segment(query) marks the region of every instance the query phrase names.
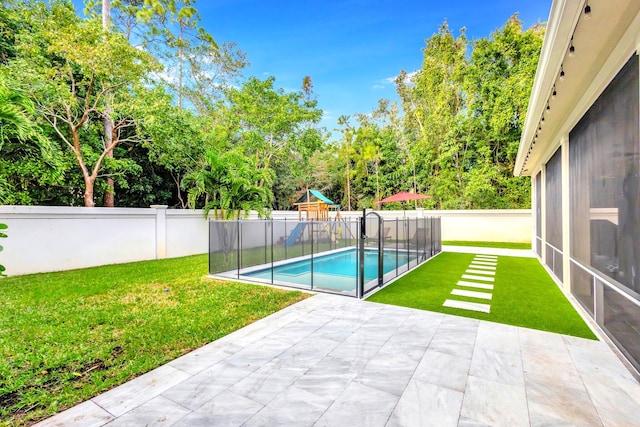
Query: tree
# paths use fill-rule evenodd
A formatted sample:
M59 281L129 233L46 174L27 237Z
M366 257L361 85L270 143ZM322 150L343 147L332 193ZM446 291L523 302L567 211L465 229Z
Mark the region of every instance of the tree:
M205 218L212 209L216 218L227 219L240 218L243 214L247 216L250 210L256 210L260 216L267 216L273 196L270 189L273 179L273 175L270 170L257 168L255 160L235 150L218 153L213 150L209 150L206 157L207 163L205 167L185 175L184 182L185 187L189 188L189 204L194 209L201 196L205 195L205 202L203 209Z
M42 32L46 46L27 43L23 48L27 54L13 61L11 65L14 73L20 73L28 78L39 111L52 127L59 138L72 152L81 171L84 183L84 206L94 206L94 186L107 156L120 143L138 138L135 132L136 121L127 110L133 101L132 93L135 86L141 86L146 75L156 68L152 58L147 54L133 47L119 34L105 34L99 22L73 20L60 26L55 23L52 16L44 23ZM88 137L84 131L106 108L106 93L110 98L108 103L113 110L114 125L111 134L111 144L105 145L102 140ZM114 160L110 166L115 169L118 165Z
M351 192L352 158L352 147L354 136L354 128L349 123L350 116L342 115L338 119L338 125L344 128L340 130L342 134L341 148L339 152L339 156L342 157L345 165L345 197L344 201L348 211L352 209L351 200L352 196Z
M252 77L239 88L230 88L227 92L227 100L219 113L220 123L217 133L223 135L230 145L239 149L246 156L253 157L257 168L280 171L274 183L274 188L285 188L287 194L279 197L279 203L286 204L296 184L305 179L304 169L313 153L322 146L323 136L320 130L315 127L322 115L322 111L318 109L316 100L307 98L303 92L288 93L281 89L274 88L275 79L272 77L262 80Z

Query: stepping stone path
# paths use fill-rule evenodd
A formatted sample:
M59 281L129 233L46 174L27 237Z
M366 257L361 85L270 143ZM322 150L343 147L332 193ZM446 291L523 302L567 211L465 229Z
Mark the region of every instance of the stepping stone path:
M458 281L456 286L464 289L453 289L450 295L457 296L463 296L469 298L474 298L485 302L476 302L462 301L454 299L447 299L443 305L445 307L490 313L490 305L486 301L492 299L492 295L493 285L495 278L498 257L494 255L475 255L475 257L461 278L462 280Z

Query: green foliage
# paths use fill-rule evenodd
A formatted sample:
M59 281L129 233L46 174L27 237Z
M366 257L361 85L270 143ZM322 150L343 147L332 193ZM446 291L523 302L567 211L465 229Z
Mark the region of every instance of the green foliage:
M205 218L212 209L216 218L227 219L240 218L243 214L247 216L250 210L256 210L259 215L266 216L273 197L270 189L273 179L271 170L258 167L257 162L235 150L219 153L209 150L206 157L207 163L205 167L192 172L186 175L183 182L185 187L189 188L189 204L192 208L196 206L198 199L204 196L205 202L203 207Z
M383 208L527 208L530 188L526 178L513 178L512 172L544 29L540 25L525 31L516 15L489 37L469 42L463 32L456 37L445 22L425 43L422 68L411 74L401 71L396 81L400 104L382 100L372 113L340 117L338 140L328 142L326 131L318 126L323 113L318 107L311 76L304 76L299 91L286 91L276 86L274 79L243 78L242 71L247 64L246 55L232 42L219 43L202 29L195 0L112 0L110 29L106 32L100 23L101 1L86 1L85 17L80 18L68 1L4 0L0 17L0 204L92 205L113 189L106 180L115 182L115 201L121 206L145 206L160 203L182 208L207 207L232 216L251 206L263 211L289 208L298 191L316 187L348 209L377 208L376 201L400 190L430 194L433 198L408 205L390 204ZM238 170L243 174L225 181L221 174ZM233 194L245 200L236 205L226 201ZM106 134L107 116L113 120L113 133ZM224 194L213 187L223 182Z
M426 43L422 68L414 73L401 72L395 81L403 113L399 115L395 106L383 101L371 115L356 115L357 125L353 127L343 120L336 162L343 162L344 166L338 168L342 178L342 190L336 198L355 208L374 207L373 201L402 190L429 194L432 198L413 205L439 209L528 208L530 187L526 178L513 177L513 168L544 31L540 25L525 31L515 15L504 26L489 37L468 43L463 30L457 38L445 22ZM388 204L385 208L399 208Z
M114 265L62 272L11 277L0 279L0 367L1 425L29 425L97 395L232 332L304 298L305 294L277 290L267 287L211 280L207 278L207 255Z

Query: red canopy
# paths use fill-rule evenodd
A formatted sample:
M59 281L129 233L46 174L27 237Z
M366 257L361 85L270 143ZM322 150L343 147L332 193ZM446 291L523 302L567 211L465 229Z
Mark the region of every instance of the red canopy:
M414 200L428 199L432 196L414 193L410 193L405 191L401 191L391 196L381 199L378 203L396 202L400 202Z

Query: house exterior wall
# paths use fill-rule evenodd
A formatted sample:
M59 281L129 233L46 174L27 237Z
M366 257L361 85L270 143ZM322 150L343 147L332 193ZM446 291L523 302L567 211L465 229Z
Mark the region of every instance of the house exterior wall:
M540 262L546 265L561 286L593 320L636 370L640 371L640 72L638 57L640 49L640 4L636 1L622 0L616 5L602 1L590 1L592 13L601 15L588 21L583 13L583 2L556 0L553 4L548 31L535 80L515 173L531 176L533 181L532 205L541 212L540 221L535 221L535 236L541 236ZM594 47L580 58L581 40L601 44L602 49ZM569 57L566 47L576 41L576 55ZM552 98L548 88L557 86L560 99ZM557 157L561 158L560 187L554 171L558 169ZM536 133L544 116L544 136ZM565 70L563 82L559 73ZM561 199L561 212L556 208Z

